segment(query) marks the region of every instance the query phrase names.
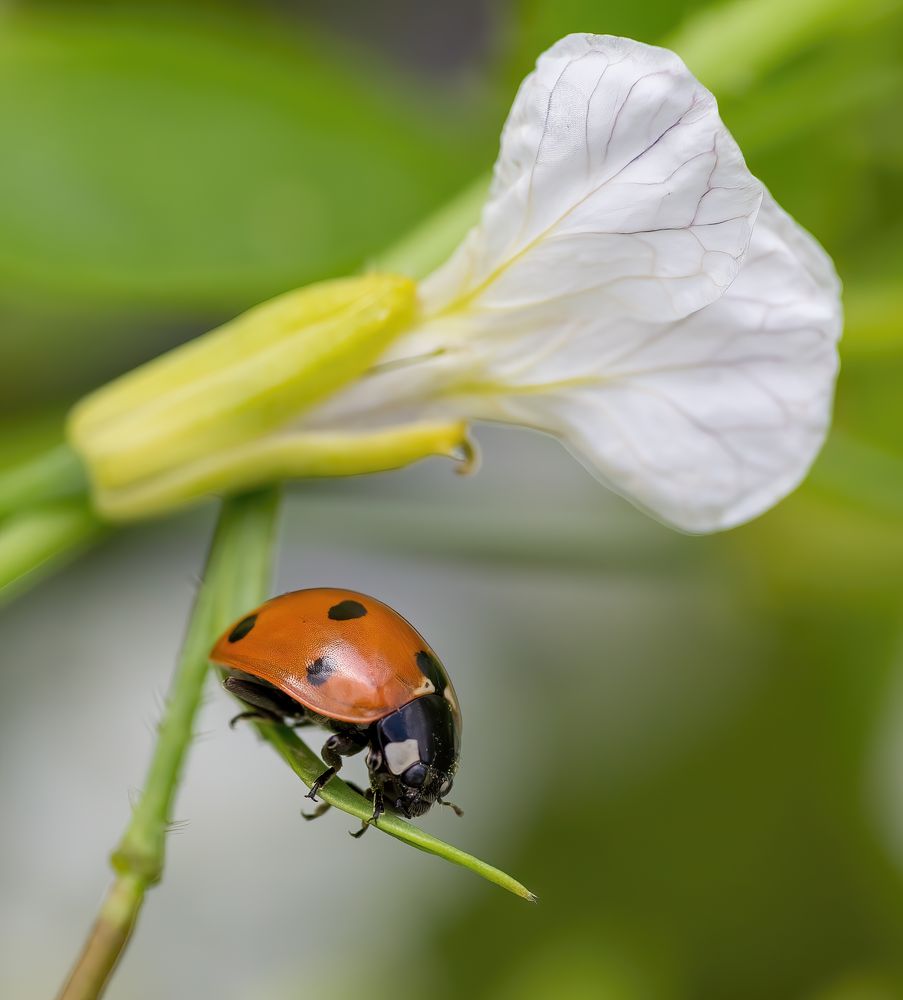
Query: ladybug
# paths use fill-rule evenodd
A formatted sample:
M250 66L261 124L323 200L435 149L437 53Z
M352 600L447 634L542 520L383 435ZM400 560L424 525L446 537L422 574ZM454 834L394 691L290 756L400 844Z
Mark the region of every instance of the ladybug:
M461 713L453 688L441 662L413 626L387 605L371 597L346 589L315 588L291 592L271 599L233 625L215 644L210 659L234 671L223 684L250 708L233 719L262 718L299 725L318 724L332 731L320 752L327 767L312 786L307 796L315 801L318 791L342 768L342 758L366 750L373 812L356 837L387 808L410 818L422 815L436 802L460 809L443 801L452 788L460 751Z

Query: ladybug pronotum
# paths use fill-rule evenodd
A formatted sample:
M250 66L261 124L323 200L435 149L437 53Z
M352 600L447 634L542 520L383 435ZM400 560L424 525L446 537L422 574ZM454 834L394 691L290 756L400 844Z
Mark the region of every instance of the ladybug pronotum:
M288 721L295 725L319 724L333 731L321 750L327 769L315 780L308 797L315 799L318 791L342 768L342 758L366 750L374 812L360 833L387 808L410 818L422 815L451 790L460 750L461 716L456 696L442 663L417 631L393 609L371 597L348 590L320 588L291 592L272 599L234 624L215 644L210 659L234 671L224 682L225 687L250 707L236 719L252 717Z

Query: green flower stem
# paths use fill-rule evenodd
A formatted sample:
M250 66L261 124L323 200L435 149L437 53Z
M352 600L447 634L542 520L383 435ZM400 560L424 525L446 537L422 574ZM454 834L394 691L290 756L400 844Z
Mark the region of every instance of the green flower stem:
M382 831L412 846L465 868L491 882L528 901L535 901L536 897L526 887L504 872L469 854L449 845L396 816L384 814L374 825ZM324 768L323 762L297 736L291 729L275 723L263 721L254 723L262 738L272 746L306 786L310 787ZM371 816L372 804L338 778L333 778L319 793L319 797L331 805L363 821Z
M228 500L224 503L167 702L144 788L127 829L111 859L116 876L82 951L58 1000L93 1000L100 997L130 939L147 890L161 880L165 859L165 839L208 668L208 653L217 636L235 619L264 600L269 591L279 494L273 488ZM396 817L382 817L377 827L402 841L466 868L525 899L534 900L533 895L513 878L474 857L444 843ZM286 727L261 721L256 728L309 787L323 767L318 757ZM362 820L369 816L370 804L337 778L322 794L326 801Z
M173 805L208 670L208 652L219 633L241 613L261 602L269 592L279 502L277 490L269 489L225 501L209 553L204 579L197 596L179 661L172 681L144 789L124 835L111 859L116 876L82 951L60 995L60 1000L93 1000L101 995L111 974L128 943L147 890L161 879L164 865L166 832L171 821Z
M102 536L106 529L84 500L75 500L24 509L0 521L0 606Z
M89 488L84 468L78 457L67 444L58 444L37 454L25 461L0 474L0 517L30 506L86 494Z

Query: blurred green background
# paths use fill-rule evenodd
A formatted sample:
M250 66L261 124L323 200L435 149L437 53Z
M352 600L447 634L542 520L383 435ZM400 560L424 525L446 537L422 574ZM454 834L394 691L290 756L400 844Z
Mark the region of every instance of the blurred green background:
M553 441L523 432L480 428L486 468L467 483L430 464L386 477L294 489L287 511L278 589L338 584L376 593L418 623L454 676L467 721L457 796L467 816L428 816L428 828L513 872L541 896L534 908L377 834L353 844L345 815L302 824L298 782L247 733L228 733L229 702L212 690L180 803L164 884L151 896L110 998L459 997L632 1000L903 999L903 51L903 6L886 0L705 3L566 0L356 3L69 2L0 5L0 460L7 462L58 433L58 415L83 391L283 289L359 267L489 167L515 87L542 48L569 31L599 31L672 44L715 93L753 171L833 255L844 282L848 317L834 431L806 486L761 520L720 537L686 538L663 529L599 487ZM211 523L210 509L120 533L4 608L0 753L4 819L0 833L0 996L50 996L74 956L108 879L104 861L128 814L128 789L140 779Z

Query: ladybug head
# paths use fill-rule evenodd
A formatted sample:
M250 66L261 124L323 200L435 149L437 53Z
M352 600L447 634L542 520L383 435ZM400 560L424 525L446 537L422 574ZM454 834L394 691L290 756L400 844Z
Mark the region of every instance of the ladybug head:
M376 723L367 761L373 787L381 792L388 807L408 818L420 816L450 792L457 764L459 745L459 728L452 706L442 695L428 695L416 699Z
M438 771L422 763L415 763L400 776L388 775L381 772L376 775L377 782L388 805L395 811L408 818L414 818L425 814L435 802L441 800L451 790L453 778L450 774Z

